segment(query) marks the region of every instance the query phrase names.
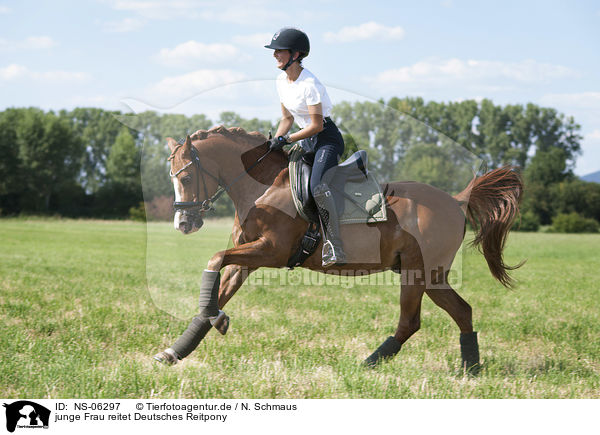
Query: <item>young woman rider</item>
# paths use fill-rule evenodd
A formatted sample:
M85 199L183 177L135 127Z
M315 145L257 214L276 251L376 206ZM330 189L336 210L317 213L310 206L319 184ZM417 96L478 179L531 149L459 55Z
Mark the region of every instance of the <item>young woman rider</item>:
M282 117L275 136L271 141L271 148L278 149L289 143L301 141L301 145L306 152L315 154L310 183L310 188L316 203L325 232L326 241L323 246L323 254L322 263L324 267L334 264L343 265L346 261L339 230L338 216L333 195L324 177L327 171L336 166L344 150L344 143L341 133L329 116L332 108L331 102L324 86L311 72L302 66L302 59L309 55L310 47L309 39L305 33L295 28L284 28L276 33L266 48L273 49L278 68L283 71L277 78L276 83L281 105ZM295 121L301 129L289 135L289 133Z

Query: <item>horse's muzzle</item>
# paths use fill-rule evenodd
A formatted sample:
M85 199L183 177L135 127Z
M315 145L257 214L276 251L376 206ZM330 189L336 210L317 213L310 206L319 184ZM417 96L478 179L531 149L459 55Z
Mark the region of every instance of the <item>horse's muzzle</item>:
M203 223L202 215L198 212L183 210L180 215L178 224L177 229L186 235L198 231L202 227Z

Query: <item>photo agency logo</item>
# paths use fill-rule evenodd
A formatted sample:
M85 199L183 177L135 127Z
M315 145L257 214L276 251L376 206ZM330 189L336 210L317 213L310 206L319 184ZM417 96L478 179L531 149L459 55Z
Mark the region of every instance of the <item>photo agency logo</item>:
M2 405L6 408L5 412L6 416L6 429L11 433L18 429L48 429L50 416L51 411L43 406L31 401L24 401L24 400Z
M144 201L142 211L147 221L156 221L147 224L146 273L149 294L158 308L180 319L188 319L196 314L198 291L198 269L181 266L192 262L201 266L223 258L215 255L242 246L241 227L257 228L257 211L268 209L269 222L261 222L275 238L297 233L292 252L274 254L247 244L248 250L277 271L256 271L256 265L250 268L243 257L223 275L221 285L235 275L236 289L244 283L261 287L286 285L307 287L320 286L391 285L423 282L431 289L460 289L462 282L462 256L471 181L483 170L481 159L464 146L409 113L410 101L393 101L389 104L329 86L333 104L328 125L339 130L344 143L344 153L337 164L326 170L318 168L331 191L320 200L332 210L319 213L310 185L315 162L323 164L324 152L316 159L317 138L306 138L270 154L269 132L277 131L279 120L272 120L279 103L276 80L253 80L247 79L173 96L168 101L174 105L165 110L132 98L122 101L132 112L115 118L135 133L141 142L141 178ZM319 268L330 252L322 241L332 236L343 248L348 266L338 271ZM413 246L410 251L423 258L401 265L397 246ZM336 216L338 227L325 230L323 216ZM228 217L232 224L214 220L205 225L205 217ZM285 257L279 265L269 261L272 257ZM252 118L246 119L235 110L245 110ZM406 265L423 263L422 271ZM149 127L161 117L160 128ZM172 226L171 237L166 237L168 225ZM307 222L308 230L298 230Z

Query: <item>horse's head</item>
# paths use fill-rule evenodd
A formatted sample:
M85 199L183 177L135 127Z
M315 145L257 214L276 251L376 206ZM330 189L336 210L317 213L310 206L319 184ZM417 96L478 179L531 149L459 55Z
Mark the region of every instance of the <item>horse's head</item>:
M188 135L184 143L179 143L171 138L167 139L171 154L169 158L171 165L170 175L173 183L175 197L174 210L175 208L174 227L184 234L190 234L199 230L203 224L203 212L212 209L211 197L217 190L219 185L218 178L204 168L200 160L200 156L196 148L192 144L191 139Z

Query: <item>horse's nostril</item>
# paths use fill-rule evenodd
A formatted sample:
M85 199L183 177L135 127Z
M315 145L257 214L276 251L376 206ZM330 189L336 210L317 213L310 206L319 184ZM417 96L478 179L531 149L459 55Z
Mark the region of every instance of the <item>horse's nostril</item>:
M184 233L186 233L188 231L188 227L187 222L183 221L184 222L180 222L179 226L179 230Z

